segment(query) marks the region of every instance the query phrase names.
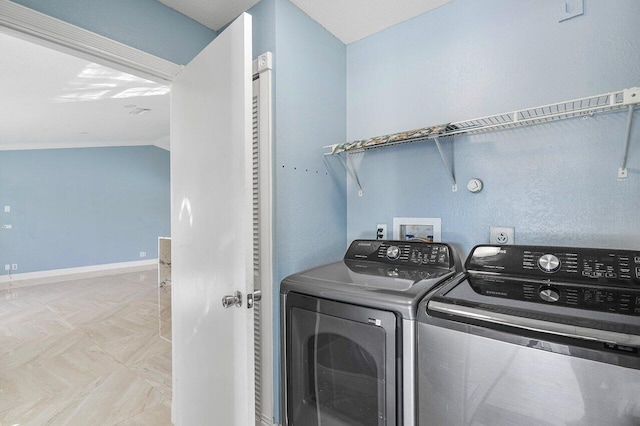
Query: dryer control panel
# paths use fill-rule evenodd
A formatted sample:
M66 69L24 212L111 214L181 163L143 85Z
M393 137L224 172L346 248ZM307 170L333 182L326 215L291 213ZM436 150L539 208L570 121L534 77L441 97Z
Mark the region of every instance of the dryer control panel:
M454 259L451 248L447 244L418 241L371 240L357 240L353 241L344 257L345 260L363 260L390 264L403 265L436 267L448 269L454 267Z
M640 251L626 250L600 249L561 247L529 246L505 246L481 245L474 248L465 265L468 271L490 272L505 275L523 276L538 279L545 279L551 281L566 281L603 286L630 287L640 288ZM554 294L550 293L546 296L553 298Z

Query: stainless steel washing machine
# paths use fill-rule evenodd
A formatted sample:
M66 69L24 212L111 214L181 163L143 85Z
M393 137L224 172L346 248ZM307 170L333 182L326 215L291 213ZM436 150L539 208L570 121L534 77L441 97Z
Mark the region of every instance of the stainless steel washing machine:
M474 248L466 263L468 276L437 289L420 304L418 326L418 400L420 425L489 425L496 426L529 425L639 425L640 418L640 251L536 246L482 246Z
M421 298L429 291L455 277L462 267L453 249L448 244L408 241L355 240L350 246L342 261L321 266L287 277L281 284L282 323L283 417L285 426L300 426L415 425L415 371L416 309Z

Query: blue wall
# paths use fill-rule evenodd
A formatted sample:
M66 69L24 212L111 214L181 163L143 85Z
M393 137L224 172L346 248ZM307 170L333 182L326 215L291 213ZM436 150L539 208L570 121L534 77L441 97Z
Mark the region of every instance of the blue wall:
M252 16L252 44L253 54L252 58L255 59L260 55L268 51L275 55L276 45L275 26L276 28L276 0L262 0L246 12ZM272 71L275 73L275 69Z
M263 0L251 9L254 25L254 57L269 49L274 55L274 204L274 256L275 262L273 300L279 300L279 284L285 276L304 269L341 258L346 248L346 173L339 164L325 161L322 146L343 141L346 136L346 46L287 0ZM279 396L280 383L276 379L274 394L275 421L279 422ZM277 304L274 309L275 342L279 341L280 310ZM275 344L276 352L274 358L275 378L280 376L279 346Z
M275 169L276 256L278 271L277 281L294 272L341 258L346 248L346 202L345 193L346 177L344 169L339 165L325 161L322 146L342 141L346 136L346 46L287 0L276 0L276 24Z
M13 229L0 231L0 265L17 263L20 267L15 273L21 273L141 260L138 252L145 251L148 259L157 258L157 237L170 235L169 152L153 146L121 147L39 150L0 151L0 205L11 205L11 213L0 212L3 224L13 224Z
M559 24L558 18L559 1L517 2L501 0L457 0L435 10L353 44L347 46L348 140L352 140L588 96L640 85L640 42L636 19L640 14L640 2L629 0L610 2L585 2L585 15ZM640 118L637 110L629 157L629 179L617 182L617 170L622 159L626 112L454 139L453 146L447 142L446 151L453 156L459 191L454 194L434 143L421 143L353 155L365 193L360 198L350 178L348 189L348 239L373 236L376 223L387 223L391 232L392 217L442 217L443 240L455 243L465 256L474 244L488 242L490 225L516 226L516 243L640 248ZM486 188L475 196L466 190L466 183L474 176L483 180Z
M216 37L216 32L204 26L155 0L13 0L14 2L114 40L178 64L186 64Z

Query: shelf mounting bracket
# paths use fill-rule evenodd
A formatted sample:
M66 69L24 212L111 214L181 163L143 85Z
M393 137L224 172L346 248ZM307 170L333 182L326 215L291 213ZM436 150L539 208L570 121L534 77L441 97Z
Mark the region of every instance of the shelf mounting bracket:
M621 166L618 170L618 178L619 180L628 178L627 163L628 153L630 141L631 130L633 121L634 107L636 105L630 104L628 107L627 125L626 130L625 140L623 153L623 157L622 161Z
M362 197L363 193L362 186L360 182L355 168L349 160L349 153L345 153L344 156L346 159L340 154L337 155L339 159L340 159L346 170L351 176L354 180L358 187L358 195Z
M449 165L443 152L438 135L434 139L435 143L448 175L452 183L452 192L457 192L458 189L454 173L453 172L453 164L451 164L451 168Z

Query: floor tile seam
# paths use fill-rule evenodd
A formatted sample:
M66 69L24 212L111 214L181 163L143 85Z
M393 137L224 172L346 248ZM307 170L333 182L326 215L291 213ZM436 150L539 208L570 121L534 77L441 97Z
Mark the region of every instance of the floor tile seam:
M139 375L136 371L132 370L132 366L127 365L124 361L119 360L119 359L99 344L94 342L96 344L103 354L110 358L110 359L124 369L125 369L136 376L146 381L144 378ZM140 363L135 364L136 365Z
M150 405L144 403L139 407L143 408L138 412L131 415L125 419L115 423L112 422L108 425L113 426L128 421L147 411L154 409L161 405L166 398L167 397L154 386L134 372L129 370L136 378L141 380L149 387L147 391L144 396L143 401L148 401L152 400L152 393L156 392L160 395L161 399L160 401L154 404ZM118 398L119 402L126 393L126 392ZM129 389L133 381L129 386L125 391Z
M131 424L130 422L136 418L146 413L154 412L153 411L153 410L158 408L162 403L159 404L151 407L126 419L110 425L108 426L121 426L129 424ZM173 425L173 422L168 424ZM169 399L169 404L171 404L171 402Z
M152 373L147 376L153 376L154 374L158 375L160 380L167 379L171 382L171 373L169 370L168 372L160 371L160 369L146 368L141 364L154 365L149 363L150 360L157 357L153 357L148 360L142 361L128 367L131 371L145 380L147 380L139 371L147 372Z
M45 339L49 339L53 341L43 350L48 350L51 346L55 344L66 336L73 333L77 331L83 331L82 327L72 326L74 328L59 332L50 333L45 336L37 336L26 339L20 339L18 344L14 345L14 353L16 348L23 347L28 344L37 343Z
M88 339L104 353L113 359L113 355L98 342L94 337L89 334L89 330L84 326L80 326L63 332L49 334L45 336L37 336L27 339L20 339L20 342L13 347L13 352L6 355L9 357L14 357L17 348L24 347L30 344L37 343L44 339L51 339L45 346L38 348L37 353L31 352L29 357L18 365L8 368L4 368L0 365L0 373L1 373L33 363L39 360L47 360L52 359L67 352L67 350L51 354L50 356L45 356L48 351L62 340L77 331L84 335L80 339ZM130 334L124 337L126 338L130 337L138 333ZM139 333L142 337L150 333ZM113 340L119 340L119 338Z
M111 339L103 340L97 339L95 335L90 333L93 332L99 334L99 330L93 330L85 326L85 331L88 333L87 338L91 340L95 344L99 346L102 350L106 351L109 349L102 345L109 344L116 344L121 343L122 340L134 338L136 337L141 338L158 332L155 331L145 330L142 332L138 332L128 329L123 328L116 324L108 324L110 325L127 331L127 335L122 335Z
M68 419L73 419L75 415L79 412L80 409L86 405L92 396L106 384L108 376L114 373L115 370L106 374L99 376L93 381L86 385L82 387L78 387L78 390L82 390L92 383L96 383L97 381L101 381L98 386L96 386L92 389L91 389L89 393L82 397L81 402L78 404L76 406L72 413L68 417Z
M37 403L43 400L52 399L64 394L78 387L77 385L64 380L61 383L59 380L58 384L62 385L63 389L58 391L47 389L43 387L41 383L33 383L33 386L39 390L43 395L38 399ZM21 398L21 404L31 402L32 398L26 398L28 399Z
M11 311L4 314L0 314L0 319L6 315L10 315L15 316L16 314L20 314L23 316L28 316L29 314L25 312L25 308L32 310L43 311L48 309L47 305L37 302L34 304L31 303L27 304L23 304L19 306L15 306L11 308Z
M18 368L22 368L33 362L43 354L41 353L24 361L18 365L13 366L8 368L4 368L0 365L0 375L5 374L6 374L11 371Z
M81 374L89 374L88 380L84 380L79 383L73 383L63 378L58 383L67 387L61 392L52 392L40 386L36 382L34 385L46 395L52 397L58 396L60 394L76 388L80 389L85 386L104 376L112 373L118 369L129 370L127 366L115 359L107 352L98 347L100 350L101 354L111 359L118 367L109 371L94 375L89 371L77 370ZM46 368L46 365L42 362L52 361L56 358L71 353L67 351L64 351L38 361L35 359L23 364L0 372L6 376L15 370L32 367L33 369ZM85 353L90 351L89 349L98 345L94 345L85 350L81 349L77 349L71 352ZM42 365L36 365L36 363L43 363Z
M172 394L171 396L172 389L168 389L169 393L169 395L166 394L164 388L153 383L144 377L136 373L137 376L143 380L149 385L155 389L158 392L166 399L167 399L171 400Z

